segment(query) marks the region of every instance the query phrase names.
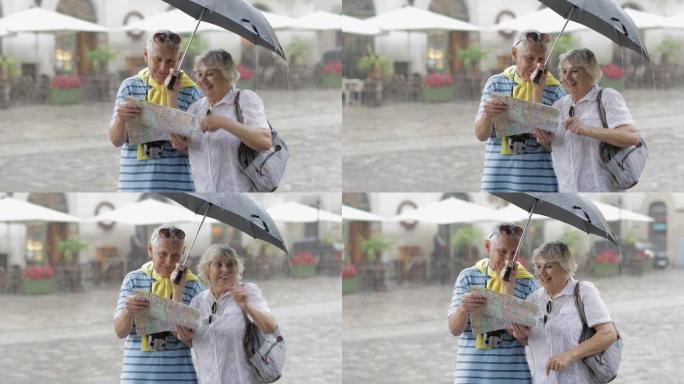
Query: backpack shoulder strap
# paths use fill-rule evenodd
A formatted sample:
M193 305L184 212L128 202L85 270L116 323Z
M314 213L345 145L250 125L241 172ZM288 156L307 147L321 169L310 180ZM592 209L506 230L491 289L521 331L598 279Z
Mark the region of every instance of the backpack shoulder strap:
M597 95L597 104L599 116L600 117L603 128L608 128L608 126L605 109L602 103L602 96L603 88L600 88L600 89Z
M240 123L244 123L244 121L241 107L239 102L241 90L238 90L234 100L236 112L237 121Z

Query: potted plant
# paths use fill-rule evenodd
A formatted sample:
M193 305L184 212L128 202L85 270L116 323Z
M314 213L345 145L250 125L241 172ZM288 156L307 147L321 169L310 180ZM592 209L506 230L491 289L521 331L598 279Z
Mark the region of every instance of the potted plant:
M342 293L345 294L355 293L359 291L358 276L358 272L355 266L351 262L343 265L341 269L342 283Z
M425 102L444 102L453 100L455 95L455 90L453 78L451 74L445 72L443 73L436 73L430 73L425 76L423 80L423 84L421 89L422 99Z
M48 98L52 104L61 105L78 104L81 100L83 95L81 85L81 78L76 74L64 74L60 75L56 75L52 80Z
M237 67L239 72L240 76L239 84L241 89L251 89L251 90L255 89L255 85L256 72L252 69L245 66L240 63Z
M315 255L309 252L299 252L293 257L292 262L292 270L291 268L292 277L299 278L305 278L314 277L316 274L316 269L317 259Z
M601 71L603 72L603 76L600 82L602 87L606 87L614 89L618 91L624 90L624 76L625 72L623 68L615 64L611 63L610 64L604 65L600 67Z
M48 294L56 291L56 283L53 270L48 263L43 264L31 264L26 266L23 270L21 284L21 292L25 294Z
M385 290L385 272L381 257L382 253L386 250L390 248L391 243L378 235L375 235L361 243L362 250L366 253L369 275L369 284L376 290Z
M116 54L105 46L100 46L93 50L86 50L86 58L90 63L94 70L95 74L93 77L93 84L98 100L103 101L109 100L111 94L110 89L110 77L107 71L107 65L116 58Z
M17 63L11 58L7 58L0 56L0 109L9 107L10 100L11 86L14 80L18 78L20 73Z
M342 84L342 63L338 61L334 61L326 64L321 70L321 86L325 88L340 88Z
M367 105L376 106L380 106L382 103L383 82L385 77L391 74L391 69L389 59L374 53L369 43L366 50L366 55L359 60L358 65L359 70L366 73L367 77L364 86L364 101Z
M461 90L460 94L469 98L475 96L479 97L480 93L481 79L479 64L489 53L476 44L474 44L464 48L460 48L457 53L463 64L464 71L457 80L458 85L457 90Z
M620 258L617 251L611 250L605 250L604 252L598 253L594 259L594 261L591 272L592 276L597 277L610 277L617 276L620 270L619 266L620 262Z
M77 237L73 236L66 240L63 240L58 243L58 249L63 255L65 264L78 263L78 253L88 248L88 244L82 241Z
M481 244L483 236L481 231L476 227L472 225L468 225L458 229L454 234L452 238L452 247L456 250L456 254L461 256L467 263L465 264L471 264L472 258L478 255L478 245Z

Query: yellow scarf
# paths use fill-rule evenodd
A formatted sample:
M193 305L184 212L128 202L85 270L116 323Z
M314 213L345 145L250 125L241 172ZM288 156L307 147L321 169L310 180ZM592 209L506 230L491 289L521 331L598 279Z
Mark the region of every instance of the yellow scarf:
M486 274L488 278L486 285L486 289L498 293L503 293L503 286L501 277L499 273L489 267L489 260L485 258L476 263L475 267L482 273ZM534 277L518 262L515 272L515 279L533 279ZM478 334L476 337L476 348L479 349L492 349L484 344L484 338L482 334Z
M167 102L166 88L163 83L158 83L150 76L148 68L143 68L136 76L152 88L147 91L147 101L159 105L166 106ZM197 86L185 73L181 78L180 88L196 88ZM142 144L138 144L137 149L137 160L147 160L148 158L145 152Z
M158 274L156 270L154 270L153 262L150 261L141 266L140 271L141 271L154 280L151 289L151 293L164 298L171 299L172 295L172 283L170 278L165 278ZM141 351L146 352L156 351L150 347L146 335L141 335ZM187 269L186 282L198 280L197 276L192 273L189 269Z
M515 83L512 94L514 98L527 101L532 101L532 85L530 80L524 80L517 74L517 67L513 65L504 70L503 74L510 80ZM560 82L554 78L552 74L549 72L546 77L545 86L560 86ZM501 142L501 154L513 154L509 151L508 144L508 137L504 136Z

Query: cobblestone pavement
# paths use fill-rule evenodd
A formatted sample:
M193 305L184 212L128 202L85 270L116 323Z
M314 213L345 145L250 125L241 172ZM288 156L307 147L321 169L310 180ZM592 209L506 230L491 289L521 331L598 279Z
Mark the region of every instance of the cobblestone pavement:
M409 284L390 288L387 292L347 295L343 296L343 383L399 384L404 383L451 383L457 349L457 339L448 332L446 316L451 296L452 285L433 286ZM624 276L610 279L591 279L597 286L624 339L620 373L614 383L622 384L653 383L665 384L684 383L681 365L684 360L684 335L681 331L682 314L684 310L684 291L680 290L684 269L651 272L641 277Z
M436 104L418 103L388 103L379 108L371 108L354 105L343 109L343 189L347 192L380 191L395 192L479 191L484 157L484 145L474 137L474 118L480 101L462 100L457 102ZM681 128L684 114L679 106L683 89L664 90L627 90L623 94L637 127L647 140L650 154L644 173L634 191L684 191L684 162L684 158L676 143L684 141L684 132Z
M123 353L123 342L113 334L112 319L119 287L111 286L94 288L86 293L58 294L40 296L0 295L0 353L3 357L0 361L1 382L5 384L16 383L118 383ZM339 278L320 277L306 280L280 279L258 282L280 326L287 343L287 357L284 374L279 383L339 383L341 379L341 288Z
M0 191L115 191L118 177L119 149L112 146L108 138L108 128L112 112L113 103L97 103L69 106L19 105L0 111L0 131L4 135L0 145ZM288 91L267 90L258 92L265 104L268 117L274 128L282 133L288 145L291 157L279 191L341 191L341 106L339 90L307 90Z

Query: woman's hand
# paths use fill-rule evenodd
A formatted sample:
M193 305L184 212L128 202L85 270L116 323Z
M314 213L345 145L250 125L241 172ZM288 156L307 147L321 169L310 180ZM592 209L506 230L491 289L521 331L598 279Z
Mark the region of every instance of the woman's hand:
M176 326L176 337L182 342L187 345L192 345L192 340L196 332L192 329L181 326Z
M242 310L246 311L247 309L248 303L248 299L247 290L242 287L235 287L230 290L231 294L233 297L235 301L240 307Z
M538 143L545 147L545 148L550 149L551 145L551 142L553 138L553 133L544 131L538 128L535 128L534 135Z
M571 363L576 360L575 359L570 351L566 351L550 358L546 365L546 374L548 375L550 371L554 371L559 372L563 371Z
M210 115L200 120L200 127L203 132L211 131L215 131L219 129L224 128L226 124L226 119L219 116L214 115Z
M512 327L507 329L507 332L522 344L526 344L528 338L530 334L530 328L526 326L518 324L513 324Z
M583 136L587 135L588 128L579 118L575 117L571 117L565 121L565 125L566 129L573 133L577 135L583 135Z
M176 134L171 133L170 136L172 147L177 150L184 152L186 152L186 151L191 139L188 137Z

